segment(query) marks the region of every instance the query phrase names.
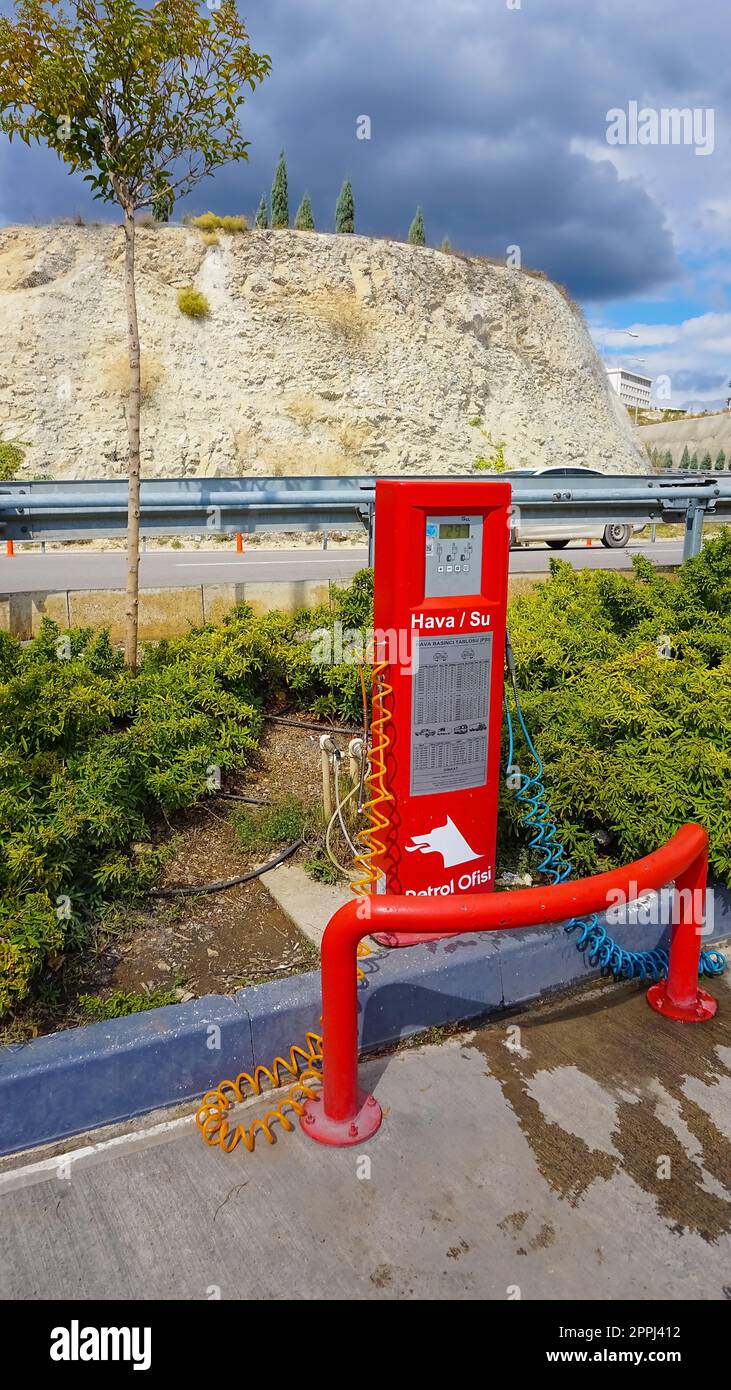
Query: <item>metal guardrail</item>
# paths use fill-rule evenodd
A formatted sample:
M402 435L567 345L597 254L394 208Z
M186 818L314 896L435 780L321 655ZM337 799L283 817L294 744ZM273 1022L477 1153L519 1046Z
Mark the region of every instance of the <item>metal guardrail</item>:
M293 477L160 479L141 482L141 534L145 536L266 531L315 531L362 528L372 534L376 476L359 475L346 477ZM662 522L685 523L685 557L700 551L704 519L731 520L731 474L566 476L505 473L478 479L487 487L498 481L510 480L518 526L549 520L582 526L619 522L640 525ZM68 541L124 535L127 521L127 482L121 481L16 482L0 484L0 539L19 541ZM445 480L456 481L460 475L443 475Z

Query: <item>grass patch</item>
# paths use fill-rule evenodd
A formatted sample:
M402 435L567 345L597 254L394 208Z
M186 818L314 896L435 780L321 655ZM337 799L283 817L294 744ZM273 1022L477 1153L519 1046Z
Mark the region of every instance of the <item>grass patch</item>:
M305 839L315 830L319 818L317 808L311 804L295 797L289 797L270 806L260 807L247 807L236 811L232 818L237 839L244 850L266 853L292 843L299 839Z
M336 885L342 883L342 877L323 850L317 850L313 856L305 861L303 865L305 871L314 881L331 885Z
M144 993L117 991L105 998L98 995L82 994L79 998L79 1006L90 1022L99 1022L128 1016L179 1002L177 990L167 991L158 990Z

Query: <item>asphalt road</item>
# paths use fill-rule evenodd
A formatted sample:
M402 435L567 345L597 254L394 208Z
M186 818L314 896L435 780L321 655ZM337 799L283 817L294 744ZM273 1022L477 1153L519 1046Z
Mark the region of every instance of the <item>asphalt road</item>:
M317 550L293 549L266 550L256 547L241 556L234 551L164 551L150 552L141 556L140 588L144 589L169 588L261 581L326 578L345 581L368 562L366 548ZM95 553L68 549L62 552L23 554L20 547L12 558L0 554L0 594L115 589L125 588L125 557L122 551ZM654 544L635 542L625 549L610 550L597 543L590 547L578 542L559 552L540 546L511 551L510 571L512 575L547 573L551 557L558 556L577 568L630 569L633 554L643 554L660 566L676 566L682 561L682 542L662 541Z

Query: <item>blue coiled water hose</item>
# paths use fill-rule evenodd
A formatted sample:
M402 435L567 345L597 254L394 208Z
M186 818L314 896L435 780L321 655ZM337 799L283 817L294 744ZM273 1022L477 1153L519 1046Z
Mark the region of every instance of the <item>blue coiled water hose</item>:
M506 658L515 704L516 716L526 744L535 765L535 771L529 776L522 775L516 797L522 808L521 822L532 834L530 846L540 858L537 868L554 886L575 876L573 867L567 856L550 809L543 780L543 765L526 725L518 692L514 661L509 635L506 633ZM648 951L628 951L610 936L595 913L585 918L573 918L563 927L567 933L578 933L575 946L586 954L592 966L598 966L619 978L655 981L667 975L669 961L668 950L659 948ZM699 970L700 975L717 975L724 971L727 963L724 955L718 950L707 950L700 953ZM506 694L504 700L508 733L508 768L512 767L514 751L514 727Z

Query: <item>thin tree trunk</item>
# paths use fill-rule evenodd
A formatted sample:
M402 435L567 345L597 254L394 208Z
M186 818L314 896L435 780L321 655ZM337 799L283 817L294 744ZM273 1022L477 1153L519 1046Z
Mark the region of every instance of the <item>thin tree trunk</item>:
M128 325L129 381L127 407L128 459L127 579L126 584L125 633L125 663L134 670L137 664L139 589L140 459L140 352L135 285L135 230L134 213L125 207L124 214L125 248L125 287Z

